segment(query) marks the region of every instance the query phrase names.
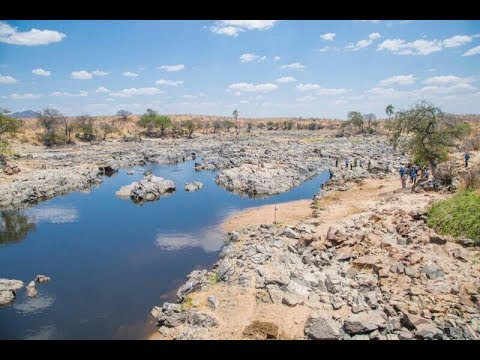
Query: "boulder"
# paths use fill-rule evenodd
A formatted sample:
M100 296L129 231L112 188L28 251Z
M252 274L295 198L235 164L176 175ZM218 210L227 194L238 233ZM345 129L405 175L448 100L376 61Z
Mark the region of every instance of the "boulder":
M292 229L288 227L284 230L283 234L289 238L295 239L299 239L301 235Z
M415 332L415 337L422 339L430 340L437 339L443 339L443 332L434 325L432 324L422 324L417 327L417 329Z
M430 235L430 243L432 243L440 245L444 245L446 244L448 240L447 237L442 236L434 234L436 235Z
M27 296L33 298L37 296L37 291L35 285L35 281L31 281L27 286L26 288L27 292Z
M454 258L461 261L466 262L470 259L470 255L468 252L461 248L457 248L453 250L452 254Z
M386 317L384 313L380 311L371 311L373 312L354 314L350 315L344 322L344 327L347 332L351 334L363 333L373 331L373 330L385 328L387 325Z
M306 323L304 331L305 335L310 339L317 340L337 340L341 338L340 329L340 324L336 322L329 316L320 312L313 312L310 316Z
M196 181L194 182L186 183L184 187L185 190L188 191L196 191L202 188L203 187L203 183Z
M3 306L8 304L14 301L15 297L14 291L10 290L0 290L0 306Z
M0 278L0 291L7 291L5 290L15 291L23 287L23 282L20 280L14 280L6 279L2 278L1 280Z
M40 283L48 282L50 281L50 277L49 277L45 275L37 275L35 278L36 281Z
M175 191L175 185L173 181L164 179L150 174L146 176L141 180L128 185L124 186L117 191L116 195L120 197L130 197L134 202L141 203L147 201L153 201L158 199L161 195Z
M218 299L215 295L212 295L207 297L207 303L209 307L213 310L215 310L219 307L219 303L220 303Z
M444 276L445 274L443 270L439 267L436 265L426 265L421 268L421 272L426 274L425 275L430 279L436 279Z

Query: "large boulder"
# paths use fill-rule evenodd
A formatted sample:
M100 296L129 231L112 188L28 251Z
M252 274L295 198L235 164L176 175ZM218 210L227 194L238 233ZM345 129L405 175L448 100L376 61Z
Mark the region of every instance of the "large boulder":
M151 174L146 176L142 180L133 183L129 185L124 186L117 191L116 195L120 197L130 197L134 202L141 203L147 201L154 201L158 199L161 195L175 191L175 185L173 181L164 179Z
M306 336L310 339L319 340L336 340L341 338L340 331L340 325L336 322L330 317L325 314L318 312L314 312L309 318L306 323L304 331Z
M11 290L15 291L23 287L23 282L20 280L16 280L6 279L2 278L1 280L0 278L0 291Z
M15 295L13 291L11 290L0 290L0 306L3 306L8 304L14 301L15 297Z
M384 328L387 326L386 315L380 311L371 311L373 312L366 313L352 314L346 319L344 323L344 327L347 332L351 334L363 333L372 331L380 328Z
M193 181L195 182L186 183L184 189L187 191L196 191L202 188L203 187L203 183L197 181Z

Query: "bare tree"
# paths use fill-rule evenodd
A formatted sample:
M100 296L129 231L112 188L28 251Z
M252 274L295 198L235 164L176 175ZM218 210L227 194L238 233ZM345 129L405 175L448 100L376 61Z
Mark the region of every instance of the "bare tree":
M375 114L371 113L369 113L364 115L364 119L367 121L367 125L368 129L372 129L372 123L376 121L376 117Z
M65 135L68 135L67 124L64 115L59 111L55 109L47 107L47 108L41 111L40 112L37 119L39 124L45 131L44 137L44 141L45 145L50 146L56 142L56 132L60 125L65 124Z
M239 132L238 117L239 113L238 110L234 110L233 113L232 113L235 119L236 132L238 136Z

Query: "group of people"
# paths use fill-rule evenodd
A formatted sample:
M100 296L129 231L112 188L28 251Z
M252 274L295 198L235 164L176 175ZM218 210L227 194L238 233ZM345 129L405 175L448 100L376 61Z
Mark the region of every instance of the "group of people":
M349 159L345 159L344 161L345 169L348 170L348 169L353 170L353 168L358 166L361 168L363 168L363 163L362 159L357 159L356 157L353 162ZM337 157L335 160L335 167L338 167L339 165L339 160ZM368 163L368 168L370 168L371 163L370 159ZM340 167L343 169L343 166Z
M412 164L408 163L406 167L402 164L402 165L399 171L401 179L402 187L406 189L407 179L411 180L409 182L413 184L412 191L413 191L416 185L420 170L422 175L425 180L429 180L430 174L429 168L425 166L421 169L417 164Z

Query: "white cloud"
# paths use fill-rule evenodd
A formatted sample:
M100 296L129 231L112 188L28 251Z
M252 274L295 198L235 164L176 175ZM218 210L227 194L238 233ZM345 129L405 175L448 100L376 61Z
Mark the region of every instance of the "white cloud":
M465 83L459 83L449 86L436 86L438 85L430 86L426 86L422 88L419 92L422 93L427 93L431 95L437 95L457 93L462 93L476 90L477 88L469 84Z
M363 48L370 46L373 42L375 40L381 37L382 36L378 33L373 33L369 34L368 39L359 40L356 44L351 43L345 46L345 48L353 51L357 51Z
M113 98L109 98L111 97L107 98L104 100L111 102L117 101Z
M214 25L210 27L211 31L217 34L236 37L240 33L249 30L266 30L272 28L278 20L222 20L214 23Z
M265 56L263 56L259 58L258 61L259 62L263 62L268 58Z
M160 94L165 92L155 87L146 87L144 88L132 88L124 89L118 92L111 92L110 95L114 97L127 97L145 95L151 96Z
M311 95L306 95L306 96L298 98L296 98L296 101L300 102L304 102L316 100L316 97L315 97Z
M139 76L138 73L131 72L127 71L128 72L124 72L123 71L122 76L126 77L135 78Z
M179 64L177 65L163 65L159 67L158 68L158 69L163 70L169 72L173 72L180 71L186 68L185 67L183 64Z
M51 75L51 72L40 68L36 68L38 69L33 69L32 72L33 74L41 76L45 76L47 77Z
M281 58L278 56L274 56L273 59L273 61L279 61Z
M278 86L272 83L262 83L258 84L248 83L235 83L230 85L229 84L229 89L234 90L232 91L249 92L264 92L264 93L276 90L278 89Z
M306 84L300 84L296 86L296 89L299 91L309 91L316 90L321 88L321 86L317 84L308 83Z
M22 94L17 94L15 93L10 95L11 98L19 100L26 99L37 99L41 97L43 96L40 94L34 94L30 93Z
M442 42L438 40L429 40L419 39L411 42L407 42L401 39L387 39L377 46L377 51L386 50L399 55L428 55L434 52L442 51Z
M92 75L97 76L105 76L109 74L109 73L104 71L98 70L94 70L93 72L92 70Z
M155 84L158 85L162 85L177 86L183 84L183 81L177 81L162 79L155 81Z
M336 35L336 33L326 33L319 36L321 37L321 38L326 41L333 41Z
M105 87L101 86L96 89L96 93L108 93L111 91Z
M298 81L293 77L289 76L285 77L281 77L276 79L276 82L279 83L289 83Z
M188 99L194 99L198 97L195 95L189 94L185 94L184 96L183 94L183 98Z
M383 87L390 86L395 84L402 85L407 85L412 84L414 83L416 79L413 74L408 74L410 75L396 75L379 81L378 85Z
M369 22L373 23L377 24L375 23L379 23L382 21L380 20L359 20L362 22Z
M33 46L41 45L45 45L61 41L66 35L60 32L49 30L44 30L32 29L29 31L22 32L11 26L5 22L0 21L0 42L16 45Z
M247 100L242 100L238 103L243 104L247 104L250 102Z
M243 53L239 58L242 63L250 62L255 60L259 58L259 56L251 53Z
M73 97L84 97L88 95L88 92L86 91L80 91L77 93L63 92L57 91L52 93L51 92L51 96L60 97L60 96Z
M472 48L465 52L462 56L470 56L480 54L480 46L475 46L477 47Z
M93 75L93 74L87 71L83 70L79 71L73 71L71 74L71 78L76 79L84 80L87 79L92 79Z
M288 69L299 70L303 70L307 67L306 66L298 62L297 62L281 66L281 69Z
M468 43L472 41L473 37L472 36L464 35L456 35L447 39L443 40L443 46L448 48L461 46Z
M428 78L422 82L429 85L452 85L464 83L464 84L468 83L473 82L473 79L471 78L460 77L452 75L446 75L442 76L436 76Z
M1 75L0 73L0 84L12 84L17 82L17 80L11 76L5 75Z

